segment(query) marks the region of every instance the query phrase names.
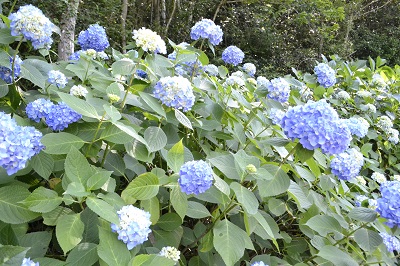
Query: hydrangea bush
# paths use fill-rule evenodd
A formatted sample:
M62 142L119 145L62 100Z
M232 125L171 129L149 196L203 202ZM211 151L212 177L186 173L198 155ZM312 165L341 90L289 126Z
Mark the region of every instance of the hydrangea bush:
M208 19L195 24L186 41L192 39L194 43L165 42L157 33L145 28L134 30L125 54L109 48L105 29L99 25L92 25L78 36L77 51L68 61L51 62L37 56L22 55L19 49L32 46L46 56L57 27L35 7L30 5L11 11L11 15L2 17L5 27L1 29L0 76L0 261L8 265L267 265L395 265L399 258L400 214L400 172L398 140L400 66L388 67L382 58L346 62L336 55L317 61L313 73L304 73L295 69L287 75L269 80L256 74L256 66L244 61L245 54L233 44L227 48L213 46L221 43L224 28ZM206 53L209 48L216 54L210 59ZM208 47L202 47L207 38ZM217 65L221 60L227 65Z

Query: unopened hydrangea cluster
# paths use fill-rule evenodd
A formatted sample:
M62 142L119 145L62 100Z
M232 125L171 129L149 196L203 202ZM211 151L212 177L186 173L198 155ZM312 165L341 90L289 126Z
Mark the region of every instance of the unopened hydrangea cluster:
M29 103L26 107L26 113L28 117L35 122L39 122L43 117L47 125L54 131L62 130L66 128L71 124L81 119L82 115L81 115L73 110L68 106L62 102L55 104L48 100L41 98Z
M342 119L340 119L336 111L324 100L320 100L316 102L310 101L306 105L291 107L282 119L281 125L286 135L293 140L297 138L304 148L311 150L319 148L325 153L332 154L338 154L344 152L349 146L351 139L351 133L347 126Z
M376 107L372 104L369 103L365 105L360 105L360 109L365 112L370 113L376 113Z
M199 21L192 27L190 35L192 40L197 40L201 38L205 39L209 39L210 43L214 45L218 45L222 41L223 33L222 29L211 20L209 19L201 19L203 20Z
M388 139L391 143L396 144L399 142L399 131L395 129L392 128L390 129L386 132L388 136Z
M235 66L236 66L242 63L243 60L245 55L241 49L235 46L231 45L224 50L222 54L222 59L225 63L234 65Z
M25 168L27 161L32 157L40 152L44 147L41 143L42 133L37 130L33 127L19 126L11 116L0 111L0 166L6 170L8 175L15 174L19 170Z
M202 193L209 189L212 185L213 181L213 172L209 164L202 160L198 160L196 161L190 161L185 163L180 169L178 182L182 191L188 195L193 194L198 195L196 194Z
M246 63L243 65L243 69L249 76L253 77L255 75L256 71L256 66L252 63Z
M319 63L316 67L315 65L314 71L317 76L317 79L321 86L322 86L326 88L333 86L336 82L336 80L335 71L328 65L324 63Z
M376 125L377 127L381 129L385 132L389 131L393 126L393 122L392 121L389 117L384 115L380 117Z
M268 93L267 97L269 98L277 101L283 103L288 101L290 94L290 87L289 83L282 78L275 78L270 81L267 84Z
M6 83L10 84L13 82L12 73L13 57L10 56L10 63L9 67L4 66L0 66L0 78L6 82ZM14 65L14 79L18 77L20 75L21 71L21 65L23 61L22 61L18 55L15 56Z
M392 236L384 232L382 232L378 234L382 237L383 241L384 244L389 252L398 251L400 251L400 243L399 239L394 236Z
M353 148L351 148L335 156L332 160L330 165L332 173L336 175L340 179L345 180L349 180L356 177L359 173L364 163L363 155L360 152Z
M78 36L78 43L80 46L82 50L86 50L91 49L95 50L97 52L102 52L107 48L109 47L109 43L107 35L105 29L101 26L97 24L93 24L89 26L87 30L83 31L80 32Z
M387 181L382 183L381 183L380 187L381 197L377 199L377 211L382 217L387 219L386 223L389 227L400 226L400 204L399 206L400 198L400 181Z
M194 61L186 61L181 64L176 65L175 69L176 73L182 76L182 75L186 75L190 77L192 76L196 76L200 75L203 71L203 67L200 61L196 60L192 60Z
M144 51L152 53L152 52L156 53L165 54L167 53L165 41L156 33L151 30L143 27L141 29L133 31L133 38L135 41L137 46L142 48Z
M80 50L75 52L71 55L70 55L68 59L71 60L79 60L81 55L84 54L91 57L92 59L107 60L109 59L108 55L103 51L99 52L93 49L90 49L86 50Z
M80 85L75 85L73 86L72 86L70 90L70 94L77 97L86 97L86 96L88 93L88 91L84 86Z
M57 70L52 70L48 72L48 81L49 83L54 85L58 87L59 88L64 88L68 82L66 76L61 72Z
M263 76L258 76L256 80L257 82L257 88L260 89L267 89L268 83L269 85L269 80Z
M29 258L24 258L22 262L21 266L38 266L40 265L39 262L36 262L36 263Z
M191 84L189 80L181 76L175 76L173 77L164 77L159 80L156 84L154 88L153 94L155 98L159 99L164 104L169 107L177 109L183 109L185 112L191 109L195 101L195 97L193 93L193 89Z
M52 33L55 29L55 25L45 16L41 10L36 7L32 5L24 5L26 6L21 6L17 12L13 13L9 16L10 21L11 36L18 36L22 34L24 38L32 42L34 49L44 48L49 49L53 41L51 37Z
M124 242L127 246L128 250L132 249L136 246L145 242L148 238L148 236L151 231L150 227L151 223L150 218L150 213L147 212L131 205L127 205L122 207L117 213L119 218L119 225L112 223L111 226L112 231L118 233L118 239Z
M178 262L180 258L180 252L177 248L170 246L166 246L168 247L163 247L159 253L160 256L163 256L172 260L176 262Z
M344 120L348 127L352 135L355 135L361 138L365 137L367 135L369 126L371 126L369 124L364 118L360 117L352 117L348 119L346 119Z

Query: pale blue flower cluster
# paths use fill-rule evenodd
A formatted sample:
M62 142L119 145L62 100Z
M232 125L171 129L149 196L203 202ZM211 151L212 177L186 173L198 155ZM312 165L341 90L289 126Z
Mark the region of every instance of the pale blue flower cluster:
M376 107L372 104L369 103L365 105L360 105L360 109L363 111L367 112L368 113L376 113Z
M399 142L399 131L395 129L392 128L387 131L388 137L388 139L391 143L396 144Z
M276 108L272 108L270 111L270 119L271 119L273 124L278 125L280 125L283 117L284 117L285 113L285 112L281 110Z
M150 218L150 213L133 206L134 205L128 205L123 207L117 212L119 219L119 225L112 223L111 226L112 231L118 233L118 239L124 242L127 246L128 250L130 250L139 245L147 241L149 235L151 231L150 227L151 223Z
M257 88L260 89L267 89L268 83L269 85L269 80L263 76L258 76L256 82L257 80Z
M10 63L9 67L1 66L0 67L0 78L6 82L6 83L11 84L13 80L12 77L12 71L13 57L10 56ZM14 67L14 79L18 77L20 75L21 71L21 67L22 61L18 55L15 56Z
M209 189L212 185L213 181L213 172L209 164L202 160L196 161L190 161L185 163L180 169L178 182L182 191L187 194L196 194L202 193Z
M235 66L236 66L242 63L243 60L245 55L241 49L235 46L231 45L224 50L222 54L222 59L225 63L234 65Z
M357 137L362 138L366 136L368 132L369 124L364 118L360 117L352 117L348 119L346 119L344 120L350 131L352 135L356 135Z
M57 70L52 70L48 72L48 82L55 85L59 88L64 88L68 82L66 76L61 72Z
M193 76L197 76L201 74L204 68L203 67L200 61L196 60L192 60L194 61L188 61L184 62L181 64L176 65L175 70L179 75L188 75L189 77Z
M26 6L21 6L17 12L13 13L9 16L10 22L11 36L17 36L21 34L28 40L32 42L34 49L44 48L49 49L53 41L51 37L52 33L56 26L45 16L41 10L32 5L24 5Z
M253 77L255 75L256 71L256 66L252 63L246 63L243 65L243 69L249 76Z
M345 180L349 180L356 177L359 173L364 163L363 155L360 152L353 148L351 148L335 156L332 160L330 165L332 173L336 175L340 179Z
M387 181L382 183L381 183L380 187L381 197L377 199L377 211L382 217L387 219L386 223L389 227L400 226L400 204L399 206L400 198L400 181Z
M80 32L78 36L78 43L80 46L82 50L94 49L95 51L100 52L104 51L105 49L109 47L109 43L107 35L105 29L101 26L97 24L93 24L89 26L87 30L83 31Z
M268 265L261 261L258 261L253 263L249 266L268 266Z
M47 125L54 131L62 130L66 128L71 124L81 119L82 115L76 112L63 102L56 104L54 104L50 101L41 98L29 103L26 107L26 113L28 117L38 123L43 117Z
M36 263L29 258L24 258L22 263L21 266L39 266L39 262L36 262Z
M273 79L267 83L267 87L268 91L267 97L271 99L275 100L279 102L284 103L288 101L290 94L290 87L289 83L282 78L275 78Z
M209 64L205 66L204 67L204 71L210 76L218 76L219 73L218 68L218 67L213 64Z
M392 236L384 232L382 232L378 234L382 237L383 241L384 244L389 252L398 251L400 251L400 243L399 239L394 236Z
M231 75L231 76L227 78L223 84L223 86L245 86L245 84L244 80L240 77L233 75Z
M185 112L191 109L192 106L194 105L195 99L192 86L189 80L181 76L177 76L173 77L164 77L159 80L156 84L154 88L153 94L155 98L159 99L164 104L169 107L177 109L183 109Z
M336 79L335 72L330 66L324 63L319 63L314 69L315 74L317 75L317 79L320 84L324 87L327 88L332 86L336 83Z
M381 116L378 121L376 125L377 127L381 129L385 132L387 132L393 127L393 123L391 119L387 116Z
M41 143L42 133L37 130L33 127L19 126L11 116L0 111L0 166L6 170L8 175L15 174L19 170L25 168L27 161L32 157L40 152L45 147Z
M87 50L80 50L75 52L69 56L68 60L77 61L80 59L81 54L85 54L89 56L93 59L104 60L108 60L109 58L107 54L103 51L97 52L97 51L93 49L89 49Z
M337 97L338 99L343 100L347 100L351 98L351 97L348 92L344 91L340 91L339 93L338 91Z
M320 148L324 153L333 154L338 154L344 152L349 146L351 139L351 133L347 126L339 117L336 111L324 100L321 100L316 102L309 101L307 104L290 108L282 119L281 125L286 135L293 140L298 138L303 147L310 150Z
M197 40L201 38L205 39L209 39L210 43L214 45L218 45L222 41L223 33L222 29L211 20L209 19L201 19L203 20L199 21L192 27L190 35L192 40Z

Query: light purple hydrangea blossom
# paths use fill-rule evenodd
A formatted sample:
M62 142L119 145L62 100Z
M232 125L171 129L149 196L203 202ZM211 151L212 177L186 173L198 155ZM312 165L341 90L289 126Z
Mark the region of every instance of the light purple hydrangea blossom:
M360 117L352 117L348 119L346 119L344 120L346 124L350 130L351 134L356 136L362 138L366 136L368 132L369 124L364 118Z
M383 241L384 244L389 252L398 251L400 251L400 243L399 239L394 236L392 236L386 233L382 232L378 234L382 237Z
M253 263L249 266L268 266L268 265L261 261L258 261Z
M243 60L245 55L241 49L233 45L228 47L223 51L222 55L222 59L225 63L234 65L235 66L236 66L242 63Z
M61 72L57 70L52 70L48 72L48 82L55 85L59 88L64 88L68 82L66 76Z
M377 211L382 217L387 219L386 223L389 227L400 226L400 204L399 206L400 198L400 181L387 181L382 183L381 183L380 187L381 197L377 199Z
M222 39L223 33L222 29L211 20L209 19L201 19L203 20L199 21L192 27L190 35L192 40L197 40L201 38L205 39L209 39L210 43L214 45L217 45L222 42Z
M21 266L39 266L39 262L36 262L36 263L29 258L24 258L22 263Z
M107 35L105 29L101 26L97 24L93 24L89 26L87 30L83 31L80 32L78 38L78 43L81 47L82 50L94 49L95 51L100 52L104 51L105 49L109 47L109 43Z
M256 66L252 63L246 63L243 65L243 69L249 76L253 77L255 75L256 71Z
M332 86L336 83L336 79L335 72L330 66L324 63L319 63L314 69L315 74L317 75L317 79L320 84L324 87L327 88Z
M332 160L330 165L332 173L336 175L340 179L345 180L349 180L356 177L359 173L364 163L363 155L355 149L351 148L337 155Z
M277 101L283 103L288 101L290 94L290 87L289 83L282 78L275 78L270 81L267 84L268 93L267 96L269 98Z
M6 82L6 83L10 84L13 82L12 75L12 71L13 57L10 56L10 63L9 67L1 66L0 67L0 78ZM14 79L18 77L20 75L21 71L21 65L23 62L18 55L15 56L14 67Z
M205 161L199 160L197 161L190 161L185 163L180 169L178 182L182 191L188 195L193 194L198 195L196 194L202 193L209 189L212 185L213 181L213 173L211 167Z

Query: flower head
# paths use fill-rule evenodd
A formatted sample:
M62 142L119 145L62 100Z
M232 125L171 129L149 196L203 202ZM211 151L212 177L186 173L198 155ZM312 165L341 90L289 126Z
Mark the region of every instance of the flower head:
M281 110L276 108L272 108L270 111L270 117L272 121L272 123L276 125L280 125L283 117L284 117L285 113L285 112Z
M396 144L399 142L399 131L395 129L392 128L387 131L388 137L388 139L391 143Z
M223 84L223 86L235 86L235 85L240 87L241 86L245 86L245 84L244 80L240 77L233 75L231 75L231 76L227 78Z
M357 90L356 95L363 98L367 98L372 96L372 93L368 91L362 90L359 91L358 92Z
M356 195L355 200L355 206L357 207L361 207L364 201L368 201L370 199L367 196L363 195Z
M359 137L362 138L366 136L368 132L369 124L364 118L360 117L351 117L350 119L346 119L344 120L346 124L350 130L351 134Z
M381 194L381 198L377 198L377 212L383 217L387 219L386 223L389 227L400 226L400 204L399 206L400 198L400 181L387 181L380 184L380 188Z
M119 224L112 223L111 226L112 231L118 233L118 239L124 242L127 246L128 250L132 249L136 246L145 242L148 238L148 236L151 231L150 227L151 223L150 218L150 213L147 212L131 205L127 205L122 207L117 213L119 218Z
M64 88L68 82L66 76L61 72L57 70L52 70L48 72L48 82L55 85L59 88Z
M9 84L12 83L13 79L12 78L12 71L13 57L10 56L10 63L9 67L4 66L0 66L0 78ZM22 61L18 55L15 56L14 69L14 79L18 77L21 72L21 67Z
M386 177L382 174L378 172L374 172L371 176L371 178L375 181L380 184L385 182L387 181Z
M246 63L243 65L243 69L249 76L253 77L255 75L256 71L256 66L252 63Z
M43 118L47 119L46 118L50 112L51 109L54 104L49 100L47 100L43 98L40 98L36 100L27 104L26 109L26 111L27 117L34 121L38 123Z
M197 40L201 38L205 39L209 39L210 43L214 45L218 45L222 40L223 33L222 29L211 20L209 19L202 19L202 20L198 22L192 27L190 35L192 40Z
M136 71L136 75L141 78L143 79L147 79L148 75L146 72L140 69L137 69Z
M82 50L85 50L92 49L98 52L102 52L107 48L109 47L109 43L107 35L104 28L101 26L97 24L93 24L89 26L87 30L83 31L80 32L78 38L78 43L81 47Z
M347 100L351 98L351 96L347 93L349 92L344 91L340 91L339 93L338 91L337 97L338 99L343 100Z
M387 132L393 127L393 123L391 119L387 116L381 116L378 121L376 125L377 127L381 129L385 132Z
M36 263L29 258L24 258L22 263L21 266L39 266L39 262L36 262Z
M56 105L51 106L49 112L46 117L46 124L54 131L56 131L63 130L69 126L69 124L73 123L81 119L82 115L76 112L63 102L61 102Z
M80 85L75 85L71 87L70 92L71 95L79 97L86 97L86 96L88 93L87 89L84 86Z
M335 72L330 66L324 63L319 63L314 69L315 74L317 75L317 79L320 84L324 87L327 88L332 86L336 83L336 79Z
M364 163L363 155L355 149L351 148L337 155L332 160L330 165L332 173L336 175L339 179L346 180L352 179L358 175Z
M45 16L41 10L32 5L26 5L20 7L16 13L12 13L9 17L10 21L11 36L17 36L21 34L28 40L32 42L34 49L44 48L49 49L53 41L51 37L52 33L55 29L55 25Z
M179 76L173 77L164 77L159 80L155 86L153 92L154 96L167 106L178 109L183 109L185 112L191 109L194 104L195 98L193 91L192 86L189 80L183 77Z
M213 64L209 64L204 66L204 71L210 76L218 76L219 73L218 68L218 67Z
M366 185L366 181L364 177L362 176L356 176L356 181L360 184L365 186Z
M269 81L267 85L268 93L268 98L275 100L282 103L287 102L289 98L290 94L290 86L288 82L287 82L282 78L275 78L270 81Z
M196 161L190 161L185 163L180 169L178 182L180 186L182 191L187 194L196 194L202 193L209 189L212 185L213 179L213 173L211 167L205 161L200 160Z
M262 76L258 76L257 79L257 88L260 89L267 89L267 87L269 84L270 83L268 79Z
M163 247L159 253L160 256L163 256L170 259L176 261L174 262L178 262L180 258L180 252L177 248L169 246L165 247Z
M253 263L249 266L268 266L268 265L261 261L258 261Z
M162 39L157 33L143 27L141 29L133 31L133 38L136 42L137 46L142 48L144 51L158 53L165 54L167 53L166 49L166 45L164 41Z
M394 236L392 236L386 233L382 232L378 234L381 236L386 247L389 252L398 251L400 250L400 241Z
M367 112L368 113L376 113L376 107L372 104L369 103L365 105L360 105L360 109L363 111Z
M235 66L241 63L242 63L243 60L245 55L241 49L233 45L228 47L223 51L222 55L222 59L225 63L234 65Z

